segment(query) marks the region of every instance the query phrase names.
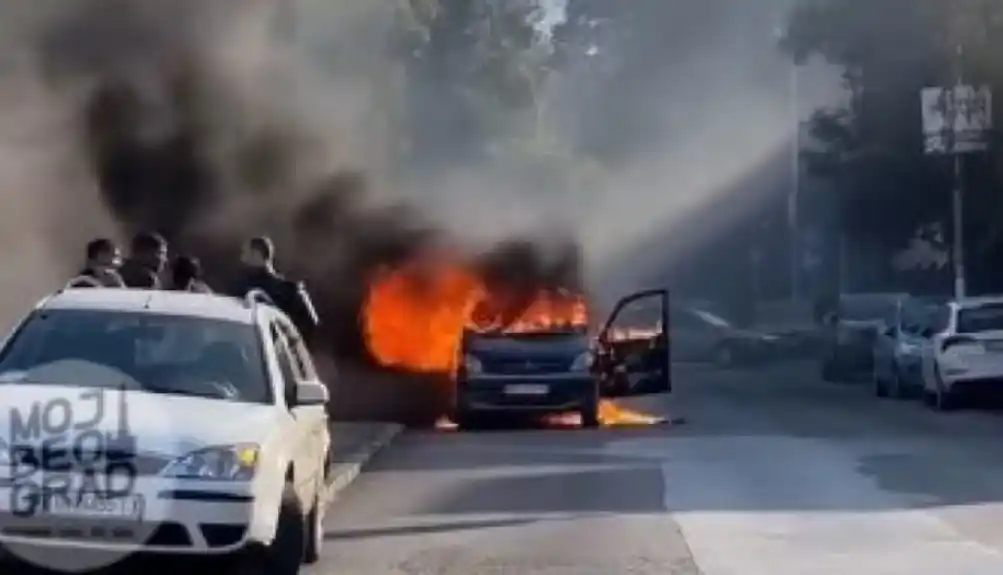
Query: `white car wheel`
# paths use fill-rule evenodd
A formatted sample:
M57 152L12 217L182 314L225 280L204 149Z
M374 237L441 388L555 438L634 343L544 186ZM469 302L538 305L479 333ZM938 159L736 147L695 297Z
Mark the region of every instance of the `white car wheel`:
M306 544L303 562L308 565L317 563L320 559L324 541L324 531L323 526L324 510L322 494L323 482L321 482L314 499L312 508L307 518L306 533Z

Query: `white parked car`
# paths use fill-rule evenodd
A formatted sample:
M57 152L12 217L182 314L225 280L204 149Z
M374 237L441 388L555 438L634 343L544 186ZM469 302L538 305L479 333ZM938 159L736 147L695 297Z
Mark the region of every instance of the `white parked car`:
M961 299L949 302L939 307L934 317L933 324L925 333L931 341L931 345L925 347L923 357L923 397L926 404L938 410L948 410L956 407L961 397L1003 385L1003 296Z
M328 391L316 375L311 357L289 318L254 295L246 299L182 292L111 289L68 289L40 302L0 347L0 467L6 477L0 481L0 544L22 558L43 565L55 550L92 550L122 558L133 552L219 558L238 573L292 574L318 558L322 541L323 493L329 461Z

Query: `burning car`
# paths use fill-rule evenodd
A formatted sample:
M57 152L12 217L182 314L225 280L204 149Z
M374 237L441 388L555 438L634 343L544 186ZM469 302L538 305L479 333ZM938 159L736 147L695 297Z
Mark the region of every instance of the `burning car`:
M648 290L621 299L602 328L594 331L582 291L558 286L514 286L488 281L469 265L439 257L434 263L426 259L388 271L374 278L360 318L368 349L378 365L400 372L425 375L449 387L450 404L443 413L461 427L474 426L486 415L544 414L576 414L585 426L657 423L662 420L613 405L609 398L660 393L671 391L668 338L661 326L668 326L668 290ZM624 329L617 321L632 315L623 311L639 305L654 312L650 324L656 329ZM631 317L628 324L633 328L639 327Z
M583 427L598 427L601 423L601 398L618 397L671 392L670 352L667 339L662 332L640 334L636 331L625 337L614 337L612 327L618 314L635 301L654 299L662 311L661 325L668 325L667 290L652 290L631 295L620 301L598 337L593 338L585 326L571 324L550 326L545 329L510 331L466 331L462 345L463 359L457 378L455 420L461 428L476 426L481 416L495 414L535 414L579 412Z

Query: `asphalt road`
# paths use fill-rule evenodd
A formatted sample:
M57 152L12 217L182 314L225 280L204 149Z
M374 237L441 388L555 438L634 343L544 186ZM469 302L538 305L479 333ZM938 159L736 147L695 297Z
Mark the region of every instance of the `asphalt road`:
M572 575L649 574L762 575L931 574L999 575L1003 564L1003 416L989 412L930 413L917 403L874 399L863 386L823 384L806 365L727 374L690 368L677 373L677 393L670 399L647 399L646 408L688 418L684 426L637 429L504 431L471 434L416 432L399 437L328 511L326 548L322 562L308 571L315 575Z

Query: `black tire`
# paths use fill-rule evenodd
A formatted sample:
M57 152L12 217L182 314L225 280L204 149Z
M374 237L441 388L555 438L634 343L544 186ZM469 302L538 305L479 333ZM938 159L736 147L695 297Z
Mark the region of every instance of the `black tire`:
M882 379L877 370L876 365L873 372L874 393L876 397L883 398L889 397L888 387L886 382Z
M261 549L255 549L253 553L243 553L236 557L228 572L234 575L299 575L305 556L305 513L292 485L287 484L283 494L275 537L271 544Z
M598 428L601 424L599 410L599 398L598 389L594 388L583 402L580 411L581 423L583 428Z
M921 400L924 405L932 409L935 405L935 394L924 388L921 392Z
M899 400L903 400L908 398L909 394L908 390L904 383L900 373L897 367L895 367L893 373L893 379L889 388L889 397Z
M479 418L475 414L468 410L458 410L454 417L454 421L456 424L458 430L465 431L474 431L479 429L482 427L482 423Z
M292 485L287 485L284 491L275 538L266 551L264 564L265 572L271 575L297 575L300 571L304 559L306 544L305 513Z
M933 406L936 411L941 412L950 412L956 410L958 406L956 396L951 392L941 387L934 395L934 399Z
M321 490L323 487L323 482L321 482L314 500L310 513L307 515L305 529L305 545L303 557L303 563L309 565L317 563L320 559L323 547L324 539L323 519L324 515L323 503L321 497Z

